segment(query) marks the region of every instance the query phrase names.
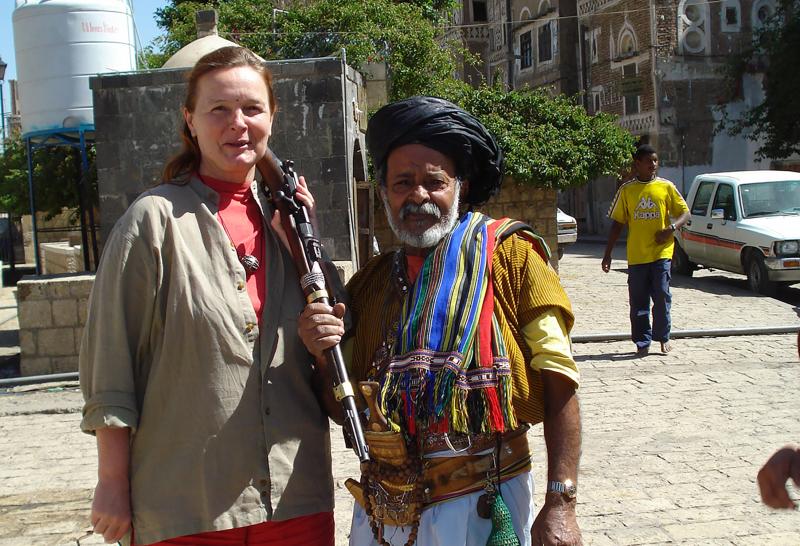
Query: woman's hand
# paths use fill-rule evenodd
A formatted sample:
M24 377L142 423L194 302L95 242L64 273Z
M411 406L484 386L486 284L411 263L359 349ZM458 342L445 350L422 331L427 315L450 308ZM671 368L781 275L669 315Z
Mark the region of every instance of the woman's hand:
M96 486L91 512L91 521L95 534L102 535L106 543L115 543L121 540L131 528L130 484L126 476L115 479L100 479Z
M321 303L312 303L307 305L298 318L298 334L308 350L319 362L324 362L324 351L340 343L345 331L343 319L345 312L345 307L344 303L338 303L332 307Z
M106 543L118 542L131 528L131 509L129 472L130 450L130 429L126 427L121 428L109 427L96 430L98 450L98 480L92 505L91 518L94 533L102 535Z
M300 176L298 179L298 183L295 197L301 204L305 206L311 223L315 233L318 234L318 229L316 217L316 206L315 201L308 187L304 177ZM285 231L281 222L281 214L277 209L274 213L270 223L271 226L287 249L291 251Z

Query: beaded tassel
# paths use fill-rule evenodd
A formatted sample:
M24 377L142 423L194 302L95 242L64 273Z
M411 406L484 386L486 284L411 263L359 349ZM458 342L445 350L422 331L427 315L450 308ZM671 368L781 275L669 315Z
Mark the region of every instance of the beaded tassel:
M491 512L492 529L486 544L488 546L520 546L520 542L514 531L510 511L499 493L494 496L492 503Z

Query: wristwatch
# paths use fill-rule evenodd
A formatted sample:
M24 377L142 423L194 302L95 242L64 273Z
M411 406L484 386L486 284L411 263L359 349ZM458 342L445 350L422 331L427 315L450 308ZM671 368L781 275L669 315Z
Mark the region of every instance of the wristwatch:
M554 492L562 494L566 499L571 500L576 498L577 494L577 486L569 478L563 482L557 481L548 481L547 488L547 492Z
M672 222L669 226L669 227L673 233L674 232L677 230L677 226L673 223Z

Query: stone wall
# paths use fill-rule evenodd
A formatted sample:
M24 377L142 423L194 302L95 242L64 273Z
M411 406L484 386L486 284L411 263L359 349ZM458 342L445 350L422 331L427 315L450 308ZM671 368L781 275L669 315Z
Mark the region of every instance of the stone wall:
M83 328L85 324L88 300L95 276L81 273L74 275L57 275L34 277L26 276L17 283L18 314L21 358L20 371L23 376L71 372L77 371L78 354Z
M360 92L363 86L361 75L337 58L268 61L273 77L273 87L278 107L273 126L270 146L279 158L295 160L295 171L305 176L317 201L317 214L323 244L333 260L356 263L355 247L353 163L366 164L363 128L366 109L366 95ZM181 107L186 88L186 71L182 69L161 70L101 75L91 79L93 94L102 235L101 240L105 240L114 223L140 193L159 183L164 162L179 149L178 129L182 123Z

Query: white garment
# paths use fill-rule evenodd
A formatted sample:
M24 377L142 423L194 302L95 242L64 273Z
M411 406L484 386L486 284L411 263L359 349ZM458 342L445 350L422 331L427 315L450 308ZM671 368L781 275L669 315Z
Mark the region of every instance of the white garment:
M477 501L484 492L480 491L433 505L422 511L416 544L420 546L485 546L492 528L491 520L479 517L477 513ZM534 481L532 472L526 472L501 484L501 493L504 501L509 508L514 528L522 546L531 546L531 529L535 518L534 491ZM364 509L355 502L351 527L350 546L378 546L371 529ZM386 525L384 529L384 539L393 546L403 546L407 541L410 527L397 527Z

